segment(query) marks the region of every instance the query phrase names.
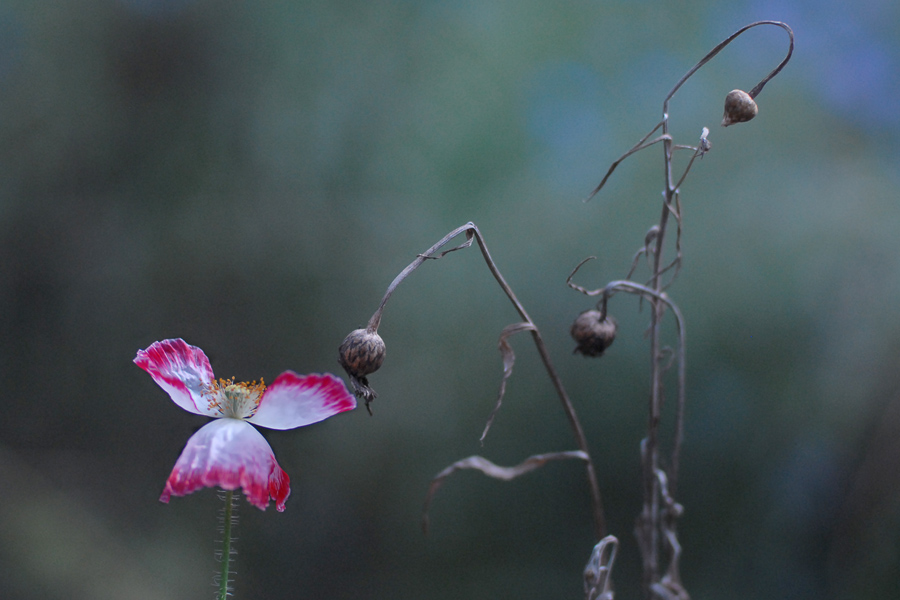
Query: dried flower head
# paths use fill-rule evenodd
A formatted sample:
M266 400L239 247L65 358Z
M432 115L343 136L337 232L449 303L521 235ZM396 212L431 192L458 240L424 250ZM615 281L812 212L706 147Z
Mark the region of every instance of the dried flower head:
M617 330L617 323L608 315L604 317L599 310L593 309L581 313L576 319L571 328L571 335L578 344L574 352L593 357L599 357L614 341Z
M354 392L357 397L364 399L367 409L371 415L370 403L378 395L369 386L366 376L378 370L384 361L385 353L385 344L381 337L375 332L370 332L365 329L358 329L353 331L344 339L339 348L339 362L350 377Z
M726 97L722 126L726 127L733 124L749 121L757 115L758 111L758 107L751 95L741 90L732 90Z

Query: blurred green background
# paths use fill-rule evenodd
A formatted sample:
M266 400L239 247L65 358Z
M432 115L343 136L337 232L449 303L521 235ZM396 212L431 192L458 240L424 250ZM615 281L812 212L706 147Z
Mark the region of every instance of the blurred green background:
M623 276L660 208L661 147L626 160L597 199L581 202L614 160L657 123L664 94L706 51L742 25L758 19L784 19L797 33L795 58L760 96L757 120L726 129L719 127L725 93L750 88L784 57L787 36L774 26L752 29L695 76L671 102L672 130L678 142L692 144L707 125L713 146L683 186L685 264L670 293L687 317L689 407L681 484L684 583L694 598L900 598L900 311L898 136L900 129L900 4L889 0L833 1L426 1L1 0L0 23L0 373L5 391L0 431L0 597L6 599L211 598L217 499L212 489L160 504L158 494L185 441L204 421L177 408L131 359L154 340L180 336L206 351L218 376L271 380L283 370L339 372L335 350L347 332L366 323L390 280L419 253L469 219L479 225L502 272L541 328L585 426L598 467L610 528L622 541L615 571L618 599L639 598L639 558L631 530L639 508L638 445L646 426L648 313L622 295L611 306L621 326L616 344L599 362L573 355L568 326L592 301L566 288L565 277L583 257L599 255L578 277L589 288ZM433 504L431 536L423 538L418 521L429 478L453 461L477 452L501 464L515 464L530 454L574 448L566 421L527 337L514 340L518 359L502 410L483 448L477 442L500 382L499 331L517 318L474 250L424 265L394 294L380 330L388 346L387 361L370 380L379 393L371 418L361 408L302 430L264 433L293 483L286 513L241 506L235 597L360 599L577 598L593 540L583 468L558 462L509 484L464 472L449 481Z

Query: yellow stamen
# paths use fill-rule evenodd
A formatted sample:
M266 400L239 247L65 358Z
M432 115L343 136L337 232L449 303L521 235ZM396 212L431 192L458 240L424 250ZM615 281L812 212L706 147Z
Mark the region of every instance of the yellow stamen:
M266 389L264 380L248 382L235 383L233 378L213 380L205 386L204 393L208 398L208 408L225 417L245 419L252 417L258 408L259 402Z

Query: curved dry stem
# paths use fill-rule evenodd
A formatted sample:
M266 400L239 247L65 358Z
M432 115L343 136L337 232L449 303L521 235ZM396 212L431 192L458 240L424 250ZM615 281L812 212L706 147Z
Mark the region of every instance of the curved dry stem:
M631 149L611 164L609 169L599 184L584 201L586 201L596 195L604 186L609 178L620 163L633 154L661 141L666 142L666 156L670 158L673 147L671 136L668 132L669 102L684 83L723 49L743 33L752 28L763 25L771 25L783 28L789 34L789 49L784 59L748 93L753 98L757 97L766 84L780 72L789 61L792 55L794 47L794 35L792 30L785 22L765 20L752 23L743 27L721 42L688 71L673 87L663 101L663 119ZM664 134L647 143L651 135L661 128ZM686 171L679 184L683 181Z
M590 456L589 449L584 431L573 405L552 362L548 351L538 329L535 325L531 331L532 337L538 351L539 356L559 398L573 433L578 448L588 456L586 470L591 496L596 537L600 539L605 536L606 530L604 511L594 464ZM477 227L472 225L473 233L489 269L514 306L524 322L534 325L533 321L498 270Z
M386 304L400 283L428 259L439 259L451 252L472 246L472 231L475 225L470 222L455 229L449 233L422 254L418 255L416 259L398 274L388 287L378 308L370 319L366 328L369 333L376 333L382 317ZM435 255L435 253L452 239L464 232L466 233L466 242L458 246Z
M763 20L746 25L718 44L680 79L665 98L663 105L664 120L668 119L668 103L678 90L695 72L701 68L719 53L723 49L743 33L752 28L763 25L772 25L783 28L789 35L789 48L785 57L777 67L765 77L748 93L753 99L762 91L763 87L783 69L791 58L794 47L794 35L792 29L785 23L778 21Z
M606 529L604 511L594 464L590 456L586 437L573 405L551 360L546 346L537 327L500 272L492 258L480 231L471 221L453 230L407 266L390 284L380 304L367 325L367 331L374 333L380 324L381 318L387 302L400 283L427 260L441 258L447 254L471 246L474 238L489 270L520 316L522 323L515 326L530 331L540 358L558 396L570 425L578 448L586 457L586 471L591 497L595 534L598 540L604 537ZM440 249L461 233L465 233L467 239L463 244L439 253ZM505 378L501 385L500 402L505 384Z

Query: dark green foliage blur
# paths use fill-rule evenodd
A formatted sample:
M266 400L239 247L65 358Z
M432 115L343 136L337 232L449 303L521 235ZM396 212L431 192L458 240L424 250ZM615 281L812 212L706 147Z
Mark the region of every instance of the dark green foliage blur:
M589 288L623 276L661 207L662 149L653 148L624 162L598 198L581 202L615 160L658 122L664 94L706 51L742 25L758 19L784 19L797 34L795 58L762 92L755 121L721 129L723 97L734 88L750 89L787 51L783 30L757 27L724 51L681 90L671 104L672 131L678 143L694 144L706 125L713 146L682 186L685 267L669 292L687 317L689 409L680 488L683 581L694 598L900 598L900 250L900 84L899 5L891 0L740 2L433 0L338 1L84 0L77 2L0 1L0 380L5 390L0 424L0 597L7 599L180 599L211 597L218 500L209 488L162 505L157 498L183 444L205 421L176 407L131 359L155 340L179 336L207 351L218 376L270 380L283 370L340 373L336 349L347 332L365 324L394 275L444 234L470 220L478 224L501 271L542 330L591 441L611 530L622 542L614 573L618 599L639 599L639 559L632 532L640 501L638 446L645 430L648 387L647 309L621 295L610 304L620 328L615 343L600 360L573 355L568 326L594 302L565 287L566 276L581 259L597 255L577 276ZM583 468L556 462L509 484L462 472L449 480L434 502L428 539L418 527L429 478L455 460L477 453L506 466L535 453L575 448L564 415L527 336L513 339L518 358L504 404L483 447L477 442L500 385L499 332L516 317L474 248L425 265L395 292L380 328L388 358L370 381L379 394L372 418L362 408L301 430L264 433L293 484L285 513L239 506L235 599L581 599L581 572L594 544Z

